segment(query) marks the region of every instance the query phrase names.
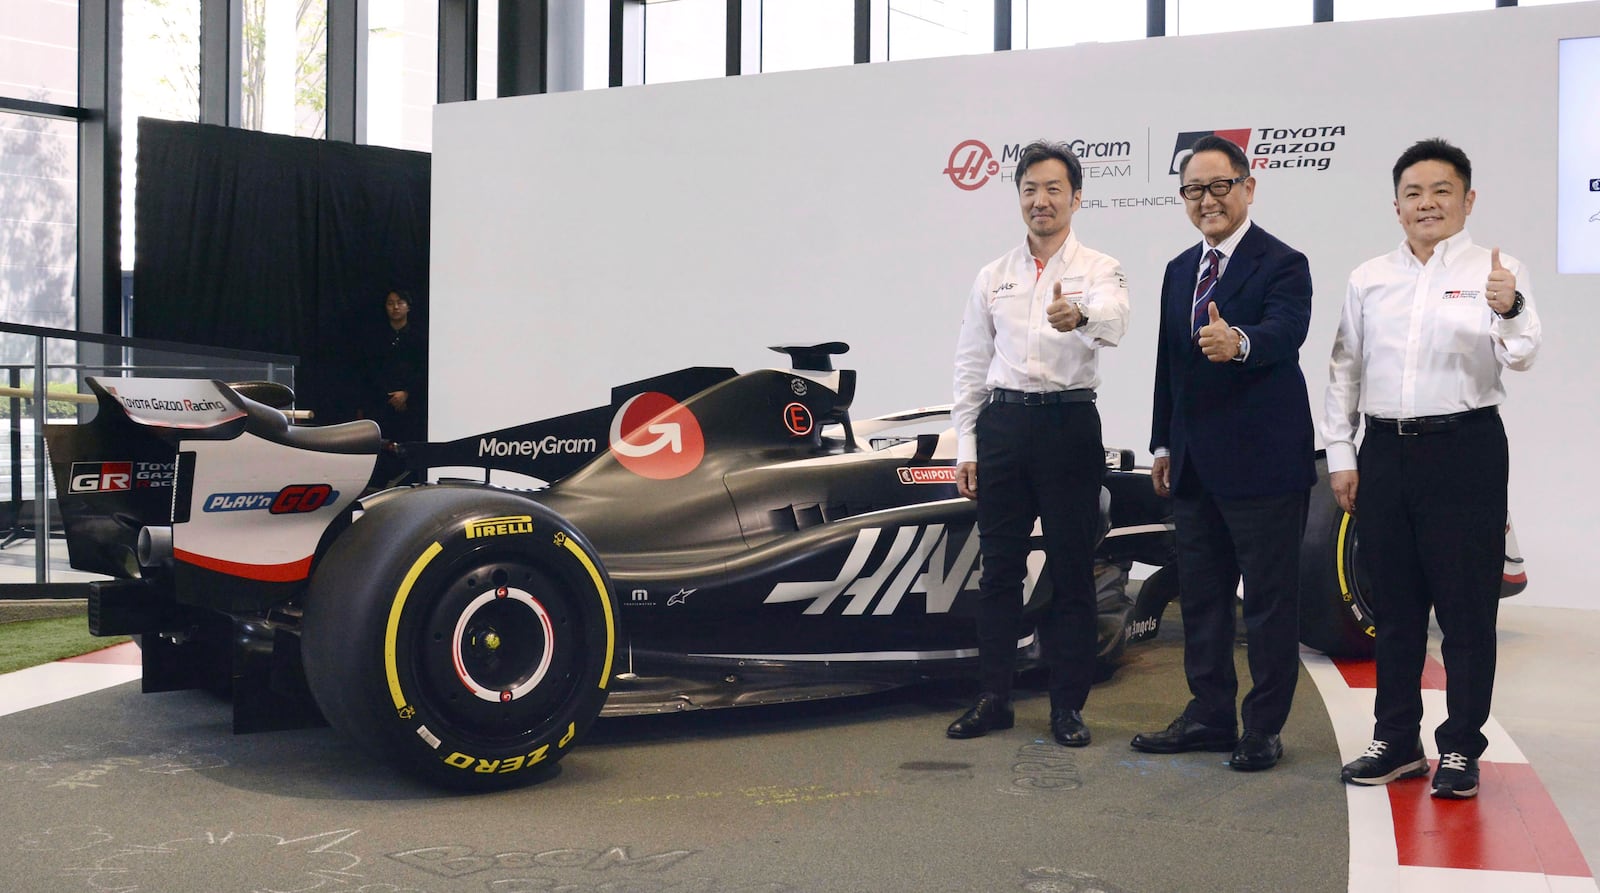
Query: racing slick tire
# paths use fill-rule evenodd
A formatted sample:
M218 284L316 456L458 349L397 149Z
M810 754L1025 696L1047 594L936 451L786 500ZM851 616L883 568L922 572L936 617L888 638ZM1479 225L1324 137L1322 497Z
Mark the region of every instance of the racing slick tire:
M599 714L605 700L616 643L616 605L608 577L587 540L558 514L518 496L479 487L424 486L386 499L363 514L330 548L314 574L303 614L302 650L307 682L328 722L380 757L432 784L469 791L506 788L539 781L577 742Z
M1300 640L1304 645L1333 657L1367 658L1373 654L1376 621L1375 601L1370 583L1360 564L1355 520L1336 503L1329 483L1324 460L1318 456L1319 480L1310 492L1306 528L1300 556Z

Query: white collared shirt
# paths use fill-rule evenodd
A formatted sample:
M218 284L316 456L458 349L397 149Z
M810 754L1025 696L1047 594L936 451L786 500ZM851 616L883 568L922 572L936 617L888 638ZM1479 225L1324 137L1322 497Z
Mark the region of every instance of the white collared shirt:
M1130 307L1125 277L1118 260L1082 245L1071 232L1061 248L1039 271L1027 241L980 270L964 312L955 358L953 420L959 437L958 462L977 461L975 426L979 413L993 388L1035 392L1098 388L1097 349L1117 345L1126 331ZM1053 286L1059 280L1065 300L1081 304L1090 322L1071 332L1057 332L1046 320L1046 307L1053 301Z
M1502 319L1489 308L1485 291L1491 267L1491 250L1474 244L1466 229L1436 245L1426 265L1418 260L1404 240L1396 250L1363 263L1351 275L1331 359L1323 426L1330 472L1356 469L1355 437L1362 414L1386 418L1409 418L1461 412L1502 403L1506 395L1501 379L1502 367L1520 371L1531 368L1541 342L1541 327L1535 306L1530 274L1518 260L1502 252L1500 263L1516 277L1516 288L1524 297L1523 311L1512 319Z

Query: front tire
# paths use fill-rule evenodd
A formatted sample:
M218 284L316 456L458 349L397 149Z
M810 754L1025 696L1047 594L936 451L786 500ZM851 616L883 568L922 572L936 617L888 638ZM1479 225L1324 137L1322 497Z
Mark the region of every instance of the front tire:
M464 790L498 789L537 781L570 750L600 712L606 696L616 639L616 609L609 581L588 541L559 515L520 496L474 487L430 486L396 495L370 510L332 544L313 577L305 610L302 647L307 679L317 703L330 723L376 754L428 782Z

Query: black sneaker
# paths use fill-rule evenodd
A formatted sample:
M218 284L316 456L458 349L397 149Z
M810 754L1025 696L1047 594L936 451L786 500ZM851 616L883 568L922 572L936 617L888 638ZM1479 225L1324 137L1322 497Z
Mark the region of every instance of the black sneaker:
M1432 782L1432 796L1441 799L1468 799L1476 796L1479 789L1479 773L1478 760L1455 752L1442 754Z
M1388 741L1373 740L1363 754L1342 768L1340 779L1345 783L1372 786L1383 785L1399 779L1425 776L1428 772L1428 763L1419 740L1406 750L1394 750Z

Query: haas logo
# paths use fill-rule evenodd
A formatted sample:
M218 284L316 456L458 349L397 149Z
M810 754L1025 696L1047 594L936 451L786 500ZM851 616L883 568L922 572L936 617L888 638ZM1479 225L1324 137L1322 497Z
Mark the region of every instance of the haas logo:
M704 437L698 421L688 409L666 394L646 391L625 401L611 421L609 439L610 449L622 465L642 477L664 480L680 477L695 469L704 457Z

